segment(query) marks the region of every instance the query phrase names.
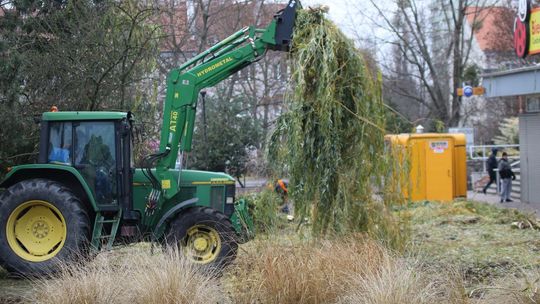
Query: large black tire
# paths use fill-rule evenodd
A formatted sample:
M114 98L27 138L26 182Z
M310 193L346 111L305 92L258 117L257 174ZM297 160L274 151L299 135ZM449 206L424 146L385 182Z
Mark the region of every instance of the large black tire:
M58 269L59 264L66 263L85 257L88 252L91 229L89 217L80 200L67 188L61 184L50 180L42 179L30 179L15 184L6 190L0 198L0 264L6 269L11 272L26 276L44 275L52 273ZM38 255L27 249L17 235L24 228L23 232L28 231L25 243L30 244L39 243L39 239L45 239L54 233L55 226L65 234L65 238L61 237L63 243L54 246L48 254ZM45 212L45 217L51 218L51 214L57 218L58 222L52 216L53 225L43 224L39 212L29 212L33 208L49 208L50 213ZM7 240L9 236L12 244ZM30 206L26 211L26 205Z
M234 260L236 257L238 246L235 236L235 232L230 220L227 216L213 209L204 207L193 207L179 214L171 223L165 239L167 246L179 249L187 259L202 266L220 270ZM195 248L195 242L197 242L197 238L202 238L204 242L208 243L208 247L199 251ZM220 237L213 243L207 239L216 233ZM194 233L188 236L188 232Z

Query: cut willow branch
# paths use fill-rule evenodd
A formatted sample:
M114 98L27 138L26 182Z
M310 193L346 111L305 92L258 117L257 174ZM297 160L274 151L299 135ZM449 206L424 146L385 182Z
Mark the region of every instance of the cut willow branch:
M279 118L275 131L271 136L268 150L271 163L285 169L290 178L290 194L295 203L295 211L301 218L310 217L315 235L323 235L356 231L362 231L393 245L400 245L403 239L401 223L390 211L390 205L404 200L398 188L401 184L398 180L402 174L396 173L396 161L385 147L384 136L388 111L382 100L381 76L379 71L370 70L362 54L354 45L332 22L325 18L323 10L311 9L307 11L301 10L297 16L291 54L291 68L290 89L285 99L288 111Z

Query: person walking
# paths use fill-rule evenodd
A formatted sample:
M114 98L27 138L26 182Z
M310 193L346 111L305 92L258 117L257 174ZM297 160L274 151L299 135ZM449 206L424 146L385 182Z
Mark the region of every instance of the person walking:
M506 152L503 152L502 157L499 163L498 167L499 173L501 180L501 194L500 192L501 197L500 201L501 203L506 202L512 202L510 196L512 188L512 180L515 180L516 177L511 168L511 166L508 160L508 156Z
M496 182L496 173L494 170L498 167L498 163L496 157L498 151L497 148L492 148L492 152L491 154L488 158L486 162L487 166L487 170L489 175L489 181L483 189L483 193L486 194L487 190L490 186L492 183Z

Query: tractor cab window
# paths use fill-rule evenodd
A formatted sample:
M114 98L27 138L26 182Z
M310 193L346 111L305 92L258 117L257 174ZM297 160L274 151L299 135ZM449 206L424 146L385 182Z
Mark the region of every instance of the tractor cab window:
M115 126L113 122L97 122L81 122L74 128L75 132L75 137L74 156L75 166L84 178L91 189L98 204L111 204L116 203L117 182L116 169L116 151Z
M50 124L49 134L48 153L48 162L51 163L72 164L72 122L55 122Z

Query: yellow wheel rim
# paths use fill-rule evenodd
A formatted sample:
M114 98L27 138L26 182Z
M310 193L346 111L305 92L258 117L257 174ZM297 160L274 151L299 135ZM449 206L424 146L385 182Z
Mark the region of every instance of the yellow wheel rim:
M38 200L32 200L24 203L17 207L10 215L7 222L6 229L7 241L12 250L20 257L28 261L35 262L40 262L48 260L54 257L63 248L67 234L67 230L65 220L60 211L49 202Z
M219 234L215 229L205 225L195 225L189 229L183 243L183 250L186 257L196 263L203 264L209 263L215 260L221 251L221 240Z

